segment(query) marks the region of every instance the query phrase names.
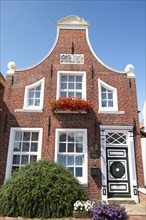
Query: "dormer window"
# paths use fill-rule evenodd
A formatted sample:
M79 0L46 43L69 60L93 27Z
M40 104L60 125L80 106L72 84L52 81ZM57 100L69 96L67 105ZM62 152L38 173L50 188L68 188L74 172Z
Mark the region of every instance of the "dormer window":
M118 110L117 93L117 89L106 83L99 79L98 82L99 99L99 112L117 112Z
M44 78L40 80L35 83L32 84L25 87L24 104L24 105L23 109L26 110L42 110L43 108L44 92Z

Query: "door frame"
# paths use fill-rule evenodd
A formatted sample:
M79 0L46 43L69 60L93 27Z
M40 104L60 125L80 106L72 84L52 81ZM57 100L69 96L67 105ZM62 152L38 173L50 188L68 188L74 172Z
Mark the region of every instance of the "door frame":
M106 148L110 146L106 144L106 134L109 132L121 132L125 133L127 138L127 142L123 147L127 146L128 150L129 171L129 175L130 183L129 183L131 191L130 195L130 199L136 201L134 202L138 203L137 183L136 166L135 159L135 155L133 133L133 126L124 126L100 125L100 131L101 149L101 163L102 181L102 200L107 201L112 198L110 198L108 197L107 178L107 167L106 152ZM115 197L119 199L121 198L126 200L127 197ZM122 147L122 146L123 145L119 146Z

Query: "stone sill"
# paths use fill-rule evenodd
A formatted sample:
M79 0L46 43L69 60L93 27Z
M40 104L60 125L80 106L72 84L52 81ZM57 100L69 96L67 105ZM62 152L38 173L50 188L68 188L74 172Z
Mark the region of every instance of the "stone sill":
M15 112L38 112L42 113L44 111L41 109L15 109Z
M101 110L97 112L100 114L116 114L120 115L121 114L125 114L125 111L112 111L106 110L108 111Z
M61 113L66 114L66 113L69 114L87 114L87 112L85 111L54 111L54 113L61 114L59 113L63 114Z
M138 188L138 191L146 195L146 188Z

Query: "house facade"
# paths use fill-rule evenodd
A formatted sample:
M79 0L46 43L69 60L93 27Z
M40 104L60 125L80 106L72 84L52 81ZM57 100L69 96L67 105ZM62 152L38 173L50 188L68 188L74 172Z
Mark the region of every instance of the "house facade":
M16 65L13 61L8 64L8 69L6 79L6 86L4 98L5 103L1 125L1 157L0 184L9 178L14 170L39 159L48 158L62 164L73 173L73 174L86 189L91 199L95 198L105 200L113 199L132 200L139 203L138 187L143 187L144 182L139 128L134 67L130 64L126 66L125 71L121 72L111 69L101 62L94 52L89 41L88 32L89 23L83 19L76 16L69 16L57 21L57 34L56 39L52 48L45 58L34 66L24 69L16 69ZM91 102L93 109L89 112L60 111L52 112L50 108L50 101L57 100L61 97L65 97L80 98Z

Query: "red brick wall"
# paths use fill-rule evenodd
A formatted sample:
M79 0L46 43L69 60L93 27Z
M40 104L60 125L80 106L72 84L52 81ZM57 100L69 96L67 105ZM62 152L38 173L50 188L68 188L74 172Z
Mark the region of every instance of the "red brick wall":
M143 187L143 177L141 153L138 114L135 79L130 79L131 83L131 89L129 85L129 80L126 74L121 74L110 70L97 61L95 57L93 56L87 43L85 30L61 30L60 31L59 39L56 46L50 56L41 63L35 67L21 72L15 72L12 86L12 76L7 76L6 83L6 89L4 98L6 105L1 128L1 132L3 132L2 147L2 156L3 154L2 164L0 168L0 182L2 183L4 179L4 175L6 164L7 152L9 140L9 133L10 127L42 127L43 129L42 158L47 157L54 160L55 130L57 128L87 128L88 134L88 174L89 180L88 191L91 197L101 198L101 177L94 179L90 176L90 167L95 164L99 167L101 166L100 149L98 153L98 157L95 159L90 158L90 153L93 149L93 145L95 138L95 129L94 122L96 117L97 122L96 135L98 138L98 145L100 146L99 130L99 125L134 125L135 122L135 130L136 134L135 141L136 158L138 179L138 185ZM86 71L87 77L86 81L87 85L87 99L91 101L93 106L93 112L84 115L70 114L53 114L50 110L49 101L56 97L57 72L58 70L77 71ZM25 86L33 83L39 80L45 76L44 113L14 112L15 109L22 109L23 107L24 94ZM125 111L125 114L121 115L111 114L98 114L98 78L110 85L117 88L118 96L118 103L119 111ZM72 53L72 41L74 44L74 53L80 54L84 54L85 64L60 64L60 54L65 53ZM50 134L48 137L48 121L50 116L51 118L51 123ZM51 63L53 66L53 72L52 79L50 73ZM92 80L92 65L94 70L94 77Z

